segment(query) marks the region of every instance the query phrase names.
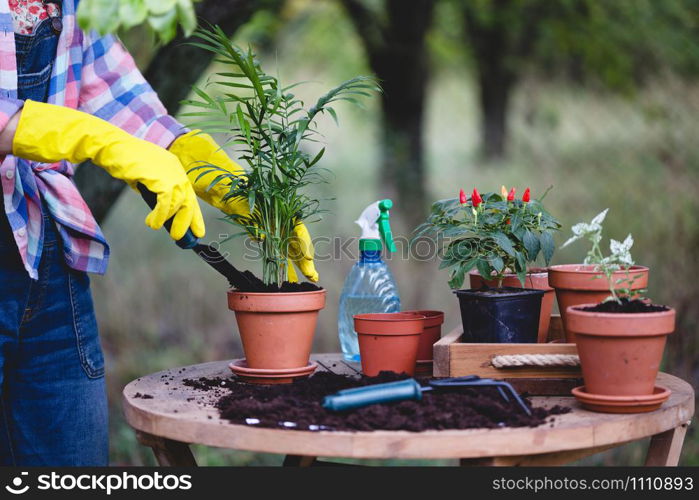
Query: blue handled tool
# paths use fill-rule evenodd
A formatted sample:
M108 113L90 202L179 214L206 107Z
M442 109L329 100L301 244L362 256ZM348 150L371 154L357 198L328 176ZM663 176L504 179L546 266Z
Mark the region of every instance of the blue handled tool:
M253 283L249 277L238 270L224 258L216 248L211 245L203 244L197 239L189 228L184 236L175 243L182 249L191 249L203 260L226 278L231 286L240 290L253 290L257 288L258 283ZM143 184L138 183L137 187L142 197L148 206L152 209L157 205L157 196L146 188ZM165 228L169 231L172 224L172 218L164 223Z
M427 386L421 386L416 380L411 378L394 382L366 386L342 390L324 398L323 407L333 411L344 411L358 408L369 405L407 400L421 400L423 392L467 387L471 388L478 387L492 387L496 388L504 401L508 402L512 399L527 415L531 416L531 411L511 385L507 382L470 375L463 377L430 380Z

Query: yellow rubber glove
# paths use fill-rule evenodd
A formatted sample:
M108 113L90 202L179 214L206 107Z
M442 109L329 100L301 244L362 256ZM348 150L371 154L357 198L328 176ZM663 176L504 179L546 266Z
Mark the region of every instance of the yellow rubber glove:
M170 234L173 239L178 240L183 237L189 227L197 238L205 235L205 226L195 193L177 158L165 149L149 142L135 137L108 122L88 114L70 108L26 100L21 112L12 147L15 156L38 162L54 162L66 160L76 164L90 159L114 177L126 182L135 189L137 183L141 183L157 196L157 204L145 219L146 225L155 230L160 229L166 221L174 216Z
M227 214L247 215L249 211L249 205L247 200L240 198L233 198L223 201L224 196L229 192L230 183L220 182L207 190L212 182L220 173L214 172L203 173L203 169L191 170L198 166L208 164L214 165L236 175L244 175L244 170L225 153L210 135L195 130L177 138L168 149L178 157L198 196L206 202ZM299 269L309 280L315 282L320 278L313 263L314 251L310 235L305 225L301 223L296 226L294 230L295 237L290 244L290 253L291 259ZM289 281L298 281L297 275L290 262L288 276Z

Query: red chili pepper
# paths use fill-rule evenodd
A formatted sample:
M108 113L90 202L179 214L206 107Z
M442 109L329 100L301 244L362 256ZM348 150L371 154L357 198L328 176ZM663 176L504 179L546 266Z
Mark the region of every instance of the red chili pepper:
M460 189L459 196L459 203L463 205L467 203L467 198L463 189Z
M515 189L513 186L510 191L507 197L507 201L514 201L515 197Z
M530 188L526 188L526 189L524 192L522 199L523 202L528 203L530 200Z
M479 193L475 187L474 189L471 198L472 203L473 207L478 207L482 202L483 201Z

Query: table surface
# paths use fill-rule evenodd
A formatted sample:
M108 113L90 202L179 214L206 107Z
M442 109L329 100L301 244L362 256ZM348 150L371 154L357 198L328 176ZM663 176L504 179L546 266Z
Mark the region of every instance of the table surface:
M694 413L694 391L689 384L678 378L665 373L659 373L657 384L672 390L670 398L658 411L642 414L605 414L583 410L573 397L531 397L534 406L562 405L573 408L569 414L555 416L554 421L535 428L473 429L414 432L400 431L349 432L322 431L318 432L260 428L233 424L219 418L217 410L213 407L214 397L202 398L203 392L183 384L182 379L205 377L231 377L227 361L219 361L171 369L142 377L129 383L123 390L124 413L129 424L138 431L171 440L225 448L292 455L358 458L438 459L443 458L477 459L487 457L547 457L550 464L552 455L563 453L569 460L575 450L587 450L580 457L628 442L663 433L687 424ZM341 360L340 354L320 354L312 356L321 370L357 375L357 368ZM147 394L153 398L136 397L136 393ZM537 464L535 459L517 463Z

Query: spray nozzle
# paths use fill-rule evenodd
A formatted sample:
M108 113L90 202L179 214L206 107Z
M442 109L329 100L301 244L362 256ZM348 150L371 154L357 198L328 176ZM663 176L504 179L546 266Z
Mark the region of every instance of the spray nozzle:
M389 211L393 205L391 199L385 199L373 203L364 210L356 222L362 228L362 234L360 238L360 248L380 250L382 240L389 252L395 252L396 248L391 231ZM373 239L377 244L370 243Z

